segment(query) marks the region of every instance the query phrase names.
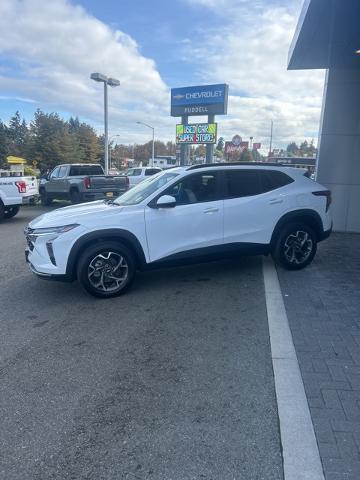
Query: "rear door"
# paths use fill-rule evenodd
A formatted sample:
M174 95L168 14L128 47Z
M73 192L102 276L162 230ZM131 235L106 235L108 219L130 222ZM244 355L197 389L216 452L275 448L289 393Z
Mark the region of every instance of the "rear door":
M223 241L223 201L221 197L219 176L217 172L194 173L183 178L163 192L162 195L170 195L176 197L177 203L174 208L154 208L149 206L145 207L145 215L147 238L150 258L151 262L173 255L187 256L193 250L222 245Z
M224 202L224 243L246 243L269 244L276 223L289 208L289 196L288 189L293 180L287 175L282 172L270 170L250 169L229 169L224 171L226 195Z

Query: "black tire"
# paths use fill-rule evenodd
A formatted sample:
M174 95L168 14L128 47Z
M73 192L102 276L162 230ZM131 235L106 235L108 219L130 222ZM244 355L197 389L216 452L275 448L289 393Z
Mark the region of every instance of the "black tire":
M276 263L289 270L299 270L304 268L312 262L317 250L317 237L314 231L308 225L301 223L294 222L285 226L280 232L276 240L272 253L272 255Z
M70 200L72 204L77 204L82 202L82 197L78 190L76 189L72 189L70 192Z
M134 254L127 247L120 243L111 241L104 241L87 248L78 261L77 270L77 278L81 285L87 292L96 297L103 298L110 298L124 293L130 286L134 278L136 270L136 263ZM120 284L119 280L113 280L113 276L117 277L125 275L125 279ZM109 271L112 267L113 271ZM101 254L103 258L99 257Z
M51 205L52 201L51 197L50 199L45 189L41 189L39 193L40 193L40 198L42 206L47 206Z
M20 207L18 206L12 206L10 207L6 207L5 209L4 218L8 219L14 217L19 211Z
M5 209L4 205L0 199L0 221L2 221L5 217Z

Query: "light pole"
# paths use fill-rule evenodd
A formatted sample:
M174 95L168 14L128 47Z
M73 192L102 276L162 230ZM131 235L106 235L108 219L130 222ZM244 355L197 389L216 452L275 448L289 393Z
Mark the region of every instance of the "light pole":
M272 150L273 134L273 120L271 120L270 137L270 144L269 157L271 156Z
M106 75L99 73L92 73L89 77L95 81L104 83L104 138L105 142L104 149L105 151L104 158L105 174L108 175L109 166L108 163L108 143L109 145L108 138L108 99L107 86L115 87L120 85L120 81L117 79L111 77L107 77Z
M151 129L152 129L152 165L151 165L153 168L154 164L154 131L155 131L154 127L151 126L143 122L138 121L135 123L143 125Z
M120 135L118 134L114 134L116 135L112 135L109 139L108 143L109 151L109 166L111 170L111 144L112 140L116 137L120 137Z

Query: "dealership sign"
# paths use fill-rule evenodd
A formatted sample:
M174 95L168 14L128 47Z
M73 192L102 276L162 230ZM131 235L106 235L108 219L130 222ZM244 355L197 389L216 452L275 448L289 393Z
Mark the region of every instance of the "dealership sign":
M224 84L217 84L215 85L195 86L171 89L171 116L194 115L205 115L226 114L227 112L228 94L228 85Z
M236 152L240 153L246 149L247 149L249 145L249 141L243 141L240 135L234 135L231 142L225 142L225 154L231 154Z
M203 123L201 124L180 124L176 125L176 144L212 144L216 143L217 131L217 123Z

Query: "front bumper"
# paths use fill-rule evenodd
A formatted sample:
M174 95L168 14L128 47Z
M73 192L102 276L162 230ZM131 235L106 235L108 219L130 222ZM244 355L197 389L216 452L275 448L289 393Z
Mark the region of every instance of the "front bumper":
M25 248L25 259L28 264L30 269L32 273L36 275L38 278L47 280L65 282L72 282L73 280L71 277L65 274L53 274L41 272L38 271L30 261L29 258L30 252L29 248Z

